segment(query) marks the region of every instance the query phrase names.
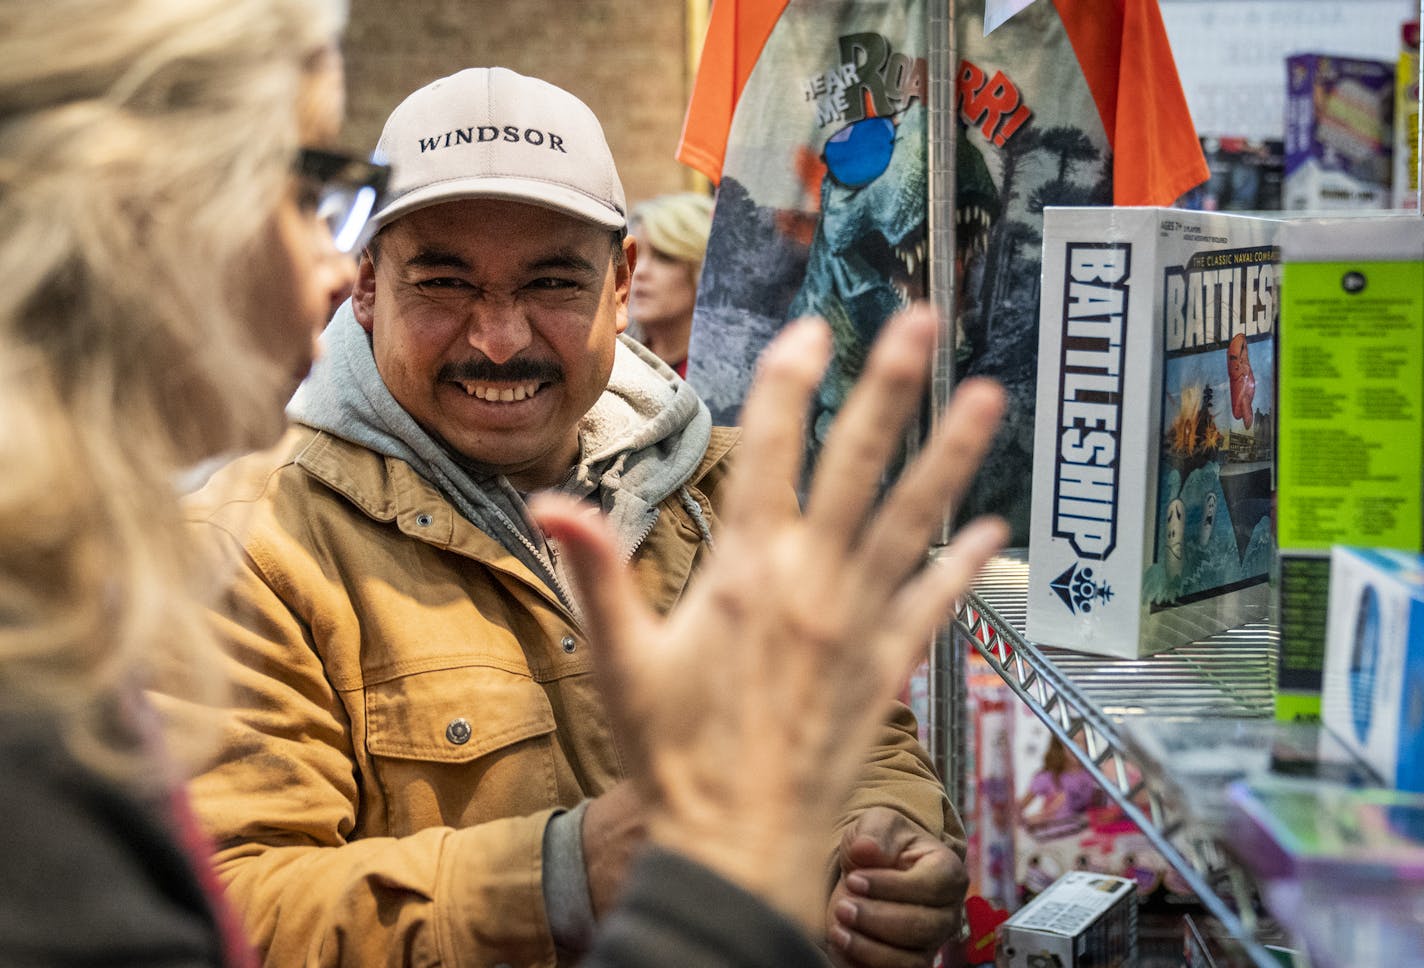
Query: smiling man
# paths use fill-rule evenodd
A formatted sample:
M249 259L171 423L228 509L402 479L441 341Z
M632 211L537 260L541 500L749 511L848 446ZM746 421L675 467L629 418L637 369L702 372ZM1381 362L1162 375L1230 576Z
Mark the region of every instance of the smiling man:
M625 321L626 292L631 271L621 238L603 227L548 208L497 198L464 198L410 212L389 225L378 244L379 255L363 261L352 306L356 320L370 336L376 366L387 388L411 417L449 451L488 472L498 472L521 491L556 486L580 460L580 422L606 390ZM650 392L660 391L667 378L647 373ZM688 398L683 418L695 418L696 405Z
M215 762L193 783L195 805L218 847L218 867L268 965L555 965L575 962L620 888L629 858L646 840L642 812L592 676L595 662L556 545L532 525L524 500L532 491L556 489L585 498L608 515L649 604L664 612L678 599L713 545L735 431L713 427L702 401L657 358L622 335L637 245L625 235L625 196L597 118L567 91L503 69L471 69L429 84L394 110L377 150L396 172L351 296L324 334L325 354L290 407L296 426L278 450L235 461L191 501L196 525L239 556L230 591L217 617L231 648L234 695ZM886 727L821 869L805 873L827 885L827 943L847 965L924 964L956 925L965 885L960 827L904 713Z

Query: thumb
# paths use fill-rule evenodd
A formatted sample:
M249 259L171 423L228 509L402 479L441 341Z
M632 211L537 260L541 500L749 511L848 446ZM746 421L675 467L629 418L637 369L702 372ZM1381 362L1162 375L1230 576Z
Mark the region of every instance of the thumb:
M841 848L842 867L848 870L858 868L894 868L902 851L913 841L917 829L902 814L885 807L872 807L865 811L843 834Z

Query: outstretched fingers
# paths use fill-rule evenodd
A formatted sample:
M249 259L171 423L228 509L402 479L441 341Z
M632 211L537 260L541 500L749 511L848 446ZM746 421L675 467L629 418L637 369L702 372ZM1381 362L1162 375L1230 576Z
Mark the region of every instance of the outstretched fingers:
M732 527L737 527L752 535L762 533L786 515L789 505L779 495L794 492L799 482L810 401L829 361L831 346L829 332L822 319L806 318L789 323L761 354L754 380L742 410L742 450L730 477L723 519Z
M1011 533L1007 523L997 516L978 517L959 530L947 547L936 550L926 567L896 592L887 609L897 643L896 651L886 658L894 664L894 672L901 677L909 674L923 656L925 644L935 632L949 620L955 601L968 591L974 578L986 563L1004 547Z
M1006 405L1003 389L992 380L977 378L964 381L958 388L926 445L902 474L866 531L861 548L869 580L893 589L922 564L925 552L965 493L994 438Z
M869 355L864 370L837 417L819 457L815 479L807 504L807 516L820 536L843 547L855 541L869 509L879 493L885 469L903 440L903 431L922 399L938 328L938 316L928 304L919 303L891 318L884 326Z

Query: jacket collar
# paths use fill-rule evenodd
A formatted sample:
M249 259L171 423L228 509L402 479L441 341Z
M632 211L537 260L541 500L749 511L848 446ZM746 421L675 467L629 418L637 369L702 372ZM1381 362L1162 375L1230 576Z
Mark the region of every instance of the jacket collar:
M567 609L542 579L502 544L464 519L447 500L404 461L383 455L323 431L298 426L297 432L307 438L297 445L293 462L373 520L393 523L408 537L461 554L518 578L566 613ZM686 486L695 489L711 468L727 456L740 434L731 428L713 428L708 446Z
M566 612L557 595L523 562L500 543L458 514L453 505L404 461L377 453L323 431L299 428L310 438L295 455L293 462L375 521L394 523L405 536L460 554L519 578Z

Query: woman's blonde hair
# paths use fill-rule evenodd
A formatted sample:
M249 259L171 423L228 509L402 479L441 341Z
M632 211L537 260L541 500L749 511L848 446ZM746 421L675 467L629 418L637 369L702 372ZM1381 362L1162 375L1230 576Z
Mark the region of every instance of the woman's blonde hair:
M630 213L630 221L634 231L662 254L692 266L694 283L698 282L710 231L713 208L712 198L692 191L656 196L635 206Z
M244 312L254 282L240 270L283 195L298 142L298 114L304 83L345 22L344 0L0 0L0 375L0 696L7 707L53 709L79 753L93 763L114 760L109 728L113 702L149 681L158 658L190 672L193 686L208 681L215 642L202 609L213 580L180 526L175 481L180 470L207 455L240 449L270 438L282 375L265 360Z

